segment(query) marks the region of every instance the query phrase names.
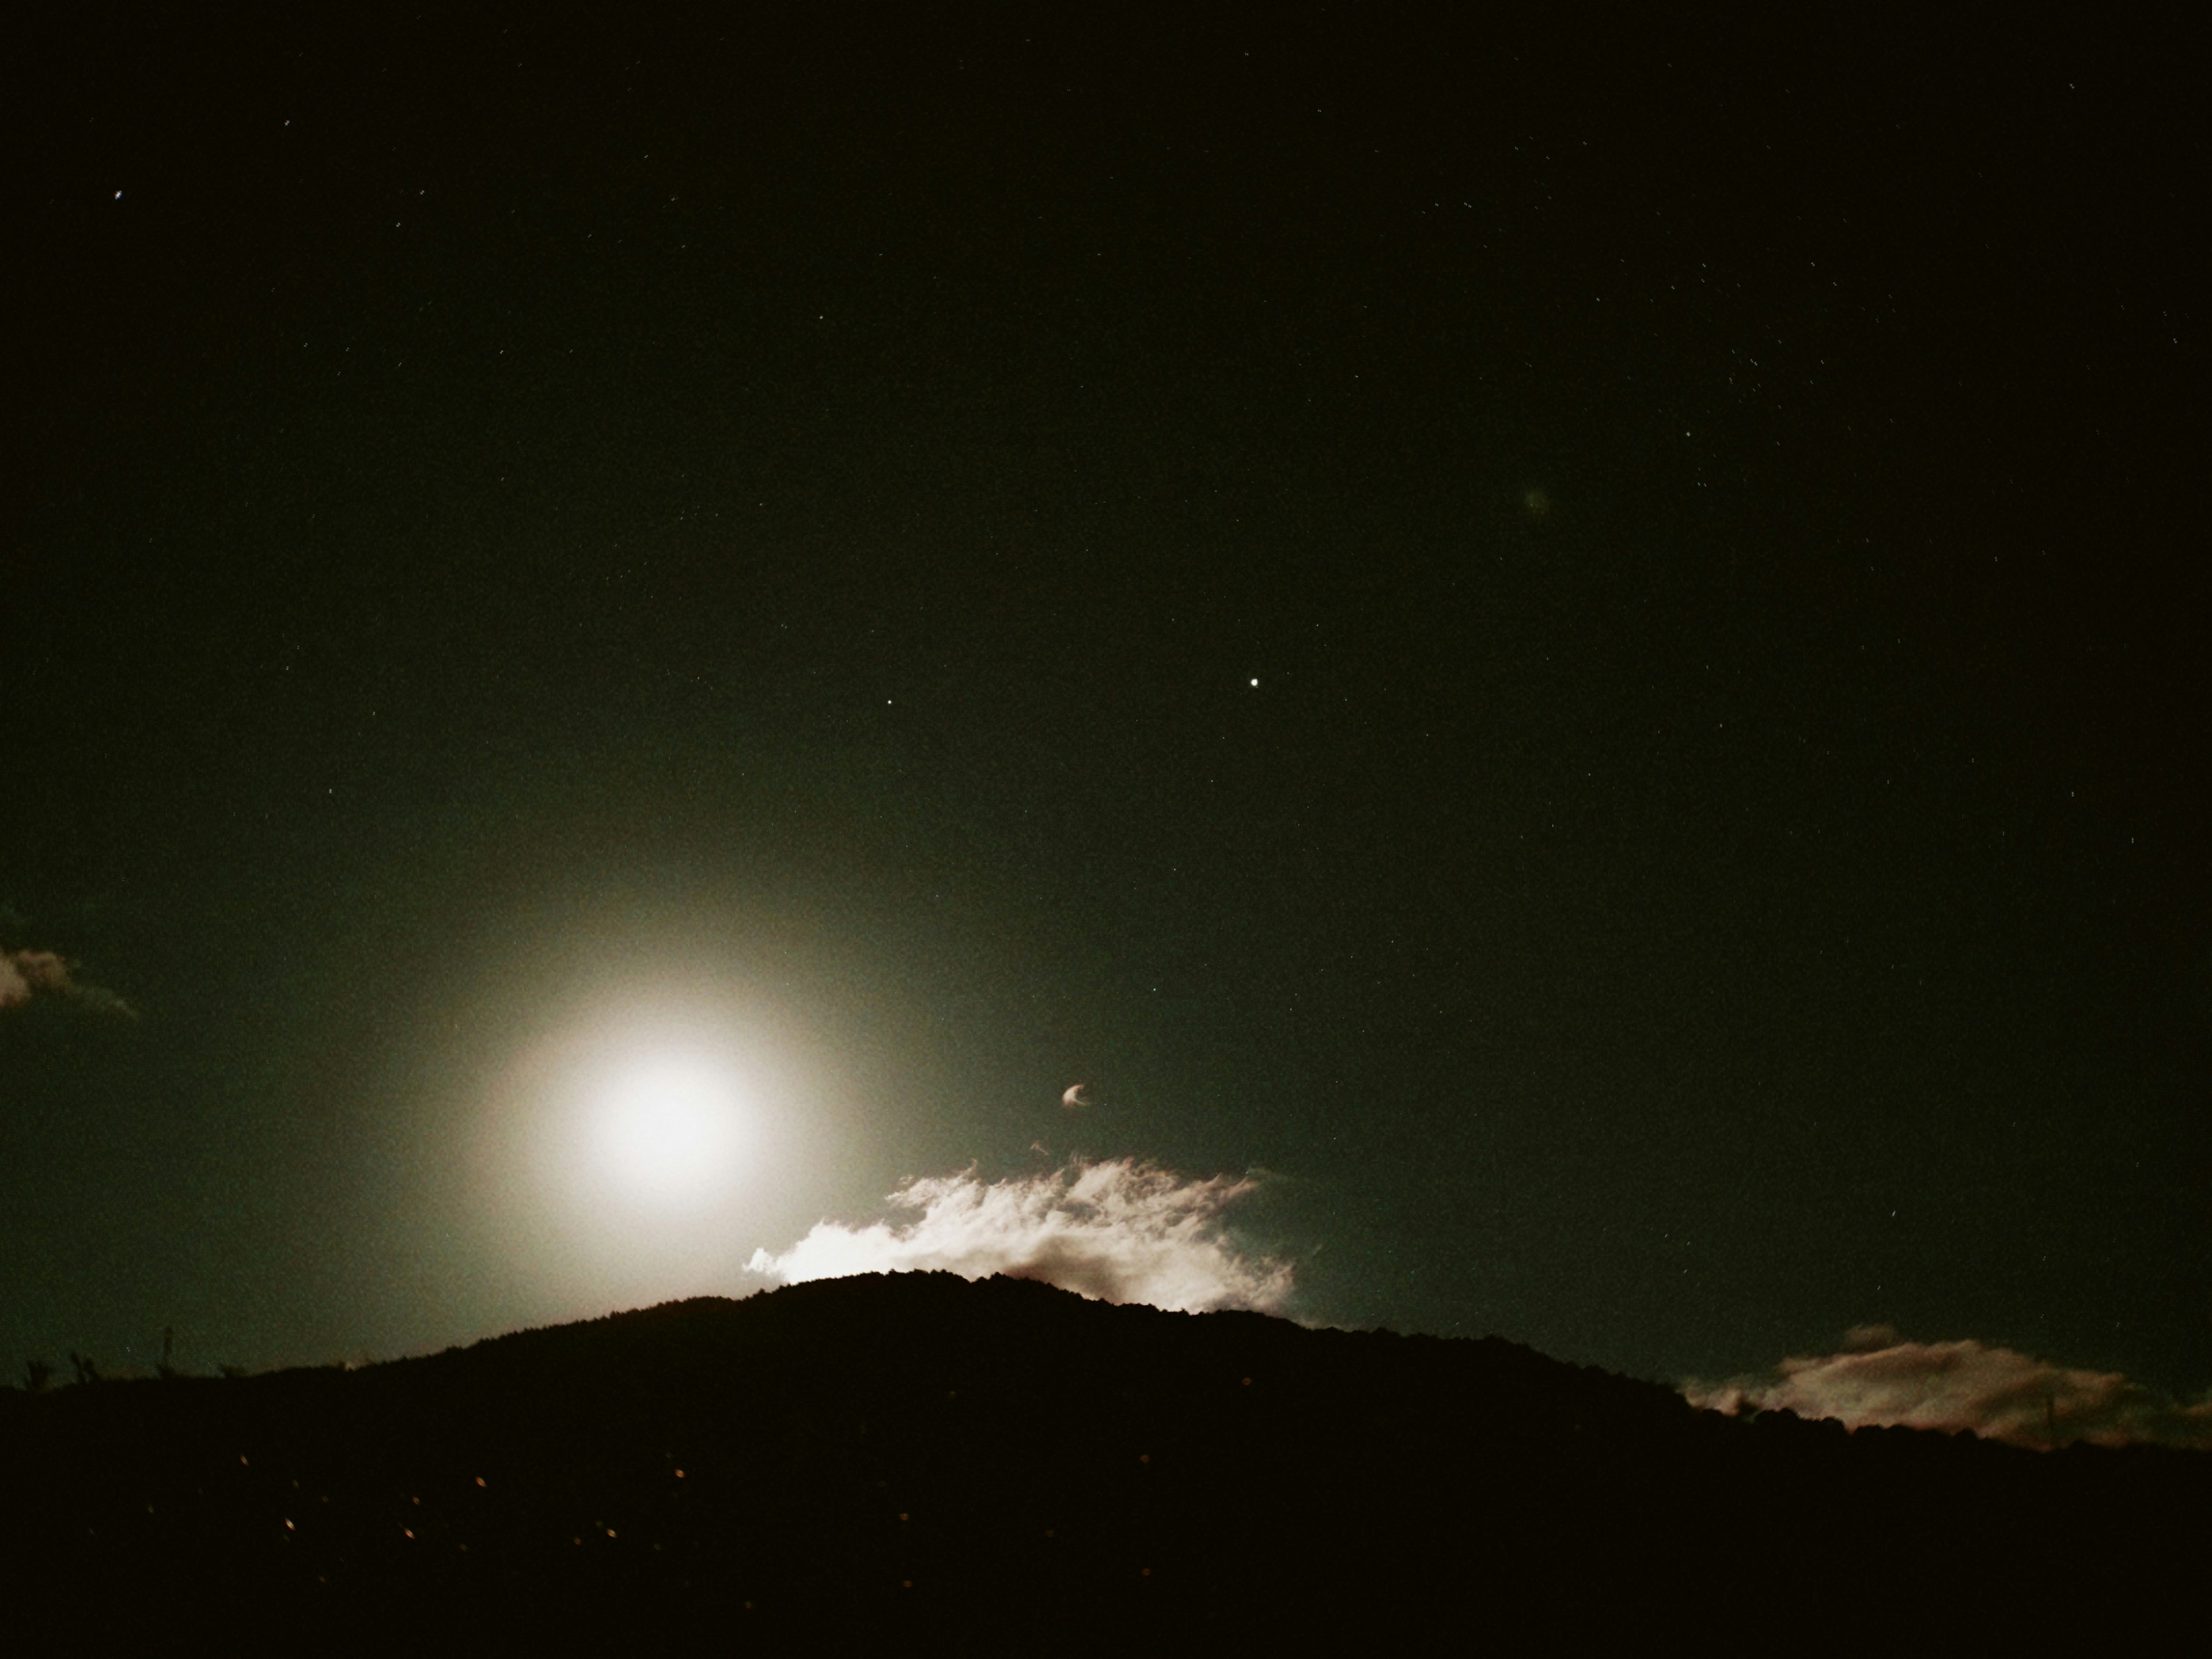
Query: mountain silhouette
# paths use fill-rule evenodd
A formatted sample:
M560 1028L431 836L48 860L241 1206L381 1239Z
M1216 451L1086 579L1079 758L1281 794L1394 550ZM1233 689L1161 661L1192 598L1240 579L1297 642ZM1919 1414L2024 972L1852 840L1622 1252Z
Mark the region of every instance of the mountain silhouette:
M2212 1458L2153 1447L2037 1453L1966 1437L1698 1413L1668 1388L1560 1363L1511 1343L1310 1329L1254 1313L1179 1314L1092 1302L1036 1282L934 1273L821 1280L736 1301L703 1298L498 1338L421 1359L219 1379L175 1377L0 1394L0 1547L15 1632L48 1627L102 1651L121 1638L197 1650L658 1651L696 1641L719 1651L1154 1652L1370 1648L1517 1652L1761 1643L1797 1650L2027 1646L2155 1631L2187 1614L2212 1536Z

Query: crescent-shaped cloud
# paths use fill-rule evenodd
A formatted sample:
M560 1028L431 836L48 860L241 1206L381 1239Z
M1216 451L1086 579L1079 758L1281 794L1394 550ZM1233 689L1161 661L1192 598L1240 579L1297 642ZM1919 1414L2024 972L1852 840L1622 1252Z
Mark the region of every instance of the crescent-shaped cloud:
M1063 1108L1072 1109L1087 1106L1091 1103L1083 1092L1087 1085L1079 1083L1066 1089L1061 1097L1060 1103Z

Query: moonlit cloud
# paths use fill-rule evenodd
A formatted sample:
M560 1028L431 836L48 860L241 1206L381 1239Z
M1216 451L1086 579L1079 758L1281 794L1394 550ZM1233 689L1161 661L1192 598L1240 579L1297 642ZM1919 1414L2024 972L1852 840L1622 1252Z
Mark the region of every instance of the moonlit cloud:
M952 1176L911 1179L889 1199L896 1207L915 1212L911 1221L854 1229L824 1220L781 1255L757 1250L748 1268L787 1283L881 1272L948 1270L972 1279L995 1274L1039 1279L1103 1302L1147 1304L1172 1310L1276 1310L1291 1291L1292 1269L1287 1263L1245 1253L1224 1232L1221 1213L1258 1184L1249 1176L1193 1180L1152 1164L1127 1158L1096 1163L1076 1160L1060 1169L985 1184L971 1170Z
M2011 1350L1968 1340L1942 1343L1909 1342L1887 1326L1867 1326L1850 1332L1844 1351L1826 1356L1784 1358L1776 1376L1685 1383L1683 1392L1693 1405L1729 1413L1787 1408L1803 1418L1838 1419L1849 1426L1897 1425L1946 1431L1969 1430L1981 1436L2037 1448L2087 1441L2106 1445L2147 1443L2212 1449L2212 1396L2187 1406L2117 1374L2067 1368Z
M29 950L0 951L0 1009L19 1006L39 994L58 994L101 1012L131 1015L135 1012L122 999L104 989L76 981L68 961L52 951Z

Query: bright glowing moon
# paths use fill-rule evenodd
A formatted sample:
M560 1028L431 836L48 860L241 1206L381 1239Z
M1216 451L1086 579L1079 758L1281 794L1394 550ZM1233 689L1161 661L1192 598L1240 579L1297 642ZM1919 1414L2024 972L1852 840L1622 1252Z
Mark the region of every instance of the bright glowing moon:
M741 1108L733 1079L711 1062L686 1057L633 1061L611 1070L597 1106L593 1125L598 1152L616 1182L634 1198L659 1204L688 1205L709 1197L729 1179L740 1151Z

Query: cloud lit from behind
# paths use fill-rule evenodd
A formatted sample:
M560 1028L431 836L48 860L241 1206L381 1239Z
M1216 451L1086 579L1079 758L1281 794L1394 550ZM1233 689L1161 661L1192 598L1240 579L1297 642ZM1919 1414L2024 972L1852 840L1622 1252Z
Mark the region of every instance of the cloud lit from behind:
M1149 1163L1125 1158L1096 1163L1077 1160L1060 1169L986 1183L971 1170L952 1176L909 1179L888 1200L915 1216L910 1221L854 1228L823 1220L782 1254L756 1251L748 1269L787 1284L880 1272L947 1270L972 1279L996 1274L1042 1280L1094 1299L1186 1311L1242 1309L1272 1312L1283 1305L1293 1285L1290 1264L1246 1251L1224 1229L1222 1213L1258 1186L1251 1176L1190 1179Z
M1854 1328L1840 1353L1784 1358L1774 1376L1711 1382L1692 1379L1682 1390L1693 1405L1732 1414L1788 1408L1802 1418L1837 1419L1850 1427L1898 1425L1978 1435L2040 1449L2083 1441L2111 1446L2142 1442L2212 1449L2212 1398L2185 1406L2118 1373L2067 1368L2010 1349L1968 1340L1938 1343L1910 1342L1886 1326Z

